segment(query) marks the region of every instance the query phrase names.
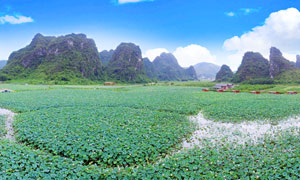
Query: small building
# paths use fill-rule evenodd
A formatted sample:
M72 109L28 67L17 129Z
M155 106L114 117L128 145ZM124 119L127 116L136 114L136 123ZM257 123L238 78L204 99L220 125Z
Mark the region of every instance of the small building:
M117 84L114 82L104 82L104 85L107 86L111 86Z
M292 95L294 95L299 94L295 91L288 91L287 94Z
M213 89L220 90L221 89L222 90L226 90L230 89L234 87L234 85L230 83L226 84L216 84L213 88Z

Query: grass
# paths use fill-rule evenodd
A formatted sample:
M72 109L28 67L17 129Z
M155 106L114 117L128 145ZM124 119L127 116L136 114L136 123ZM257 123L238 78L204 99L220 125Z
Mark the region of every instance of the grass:
M258 91L264 90L266 91L268 90L277 87L274 85L241 85L243 84L239 85L236 87L230 90L238 90L242 92Z
M300 93L300 85L277 85L274 87L267 90L270 91L277 91L283 93L287 92L288 91L295 91L299 93Z
M172 82L160 82L156 85L171 86L178 86L195 87L211 87L215 85L216 84L215 82L207 81L174 81Z

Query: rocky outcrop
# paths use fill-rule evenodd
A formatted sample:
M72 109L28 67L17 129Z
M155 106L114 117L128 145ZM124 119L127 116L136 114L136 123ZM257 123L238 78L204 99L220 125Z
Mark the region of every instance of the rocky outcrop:
M190 66L190 67L184 70L186 78L186 80L196 80L197 79L197 75L195 70L193 66Z
M147 58L143 58L143 62L144 64L145 70L147 77L149 77L151 79L155 79L157 78L156 75L157 72L152 62Z
M100 54L100 58L103 66L106 67L109 63L109 62L111 59L113 55L114 51L115 50L111 50L109 51L105 50L99 53Z
M297 55L296 58L296 66L299 70L300 68L300 55Z
M136 45L132 43L121 43L116 49L113 54L112 57L107 66L107 71L109 75L110 78L117 80L129 82L138 82L143 81L146 77L144 66L144 64L142 60L142 56L141 49Z
M270 77L273 78L274 78L282 73L287 71L294 70L296 69L296 65L283 57L283 56L279 49L272 47L270 50Z
M162 53L162 54L154 59L153 63L155 71L154 77L159 80L164 81L177 81L192 80L196 79L196 73L194 69L195 68L190 67L187 69L182 68L178 63L178 62L174 55L170 53Z
M29 45L24 48L12 53L10 56L6 66L4 67L2 72L14 78L46 79L47 80L65 80L67 81L74 78L80 78L94 80L100 79L102 72L102 68L99 54L95 43L92 39L88 39L85 34L72 34L64 36L55 37L49 36L44 36L40 34L37 34Z
M241 82L247 80L261 78L269 78L269 73L270 75L269 68L269 64L268 60L263 57L260 53L251 52L247 52L244 56L241 64L238 69L237 73L233 76L233 82Z
M216 80L218 82L220 82L231 81L233 77L233 73L229 66L225 65L222 65L221 69L220 70L216 75L215 81Z

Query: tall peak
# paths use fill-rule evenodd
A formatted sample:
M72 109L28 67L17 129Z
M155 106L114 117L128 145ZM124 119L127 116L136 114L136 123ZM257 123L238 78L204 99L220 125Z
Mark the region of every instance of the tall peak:
M270 56L282 56L282 55L281 51L277 48L275 47L271 47L270 52Z

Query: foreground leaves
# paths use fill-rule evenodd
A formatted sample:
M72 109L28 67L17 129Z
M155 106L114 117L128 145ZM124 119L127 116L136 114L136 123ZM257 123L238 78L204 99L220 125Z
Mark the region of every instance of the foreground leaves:
M149 163L154 161L164 156L178 144L184 137L193 132L193 128L191 122L185 117L175 113L171 113L143 110L128 108L115 108L95 107L73 107L51 108L34 112L24 113L18 116L15 127L17 134L17 140L37 148L46 150L55 155L59 155L84 162L86 164L97 164L103 166L130 166Z

